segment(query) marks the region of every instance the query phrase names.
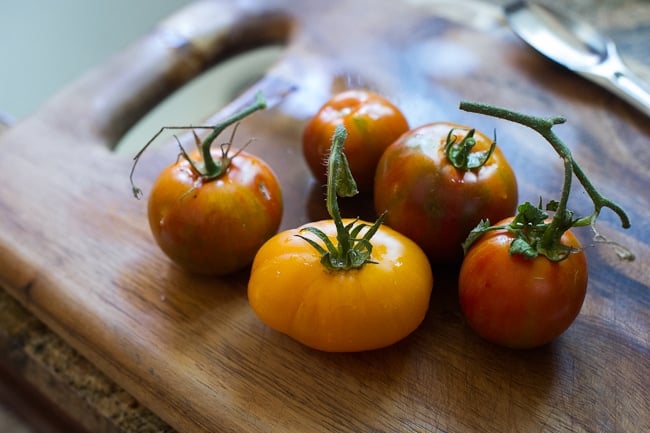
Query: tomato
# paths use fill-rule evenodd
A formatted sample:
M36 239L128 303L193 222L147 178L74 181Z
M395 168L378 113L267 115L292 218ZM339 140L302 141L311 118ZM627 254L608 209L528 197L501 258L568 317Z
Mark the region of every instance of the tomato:
M387 148L378 162L374 187L374 201L377 214L387 211L385 223L414 240L427 254L433 263L459 262L462 258L462 243L472 228L482 219L499 220L513 214L517 204L518 194L515 174L499 148L486 135L462 125L444 122L436 122L410 130ZM467 161L461 161L464 154Z
M433 277L426 256L417 245L404 236L382 225L373 237L372 263L368 263L357 269L333 272L322 265L320 254L299 236L303 227L282 232L272 238L260 249L253 262L248 289L249 302L256 315L271 328L288 335L309 347L325 351L340 352L361 351L384 347L403 339L419 326L426 314L433 283ZM320 228L332 241L336 241L336 228L330 219L305 225ZM353 221L344 219L344 225Z
M324 351L343 352L370 350L387 346L404 338L418 327L427 313L433 282L433 275L426 255L413 241L382 224L382 216L373 225L360 220L341 219L337 196L354 196L358 191L343 153L343 143L347 136L345 126L339 125L334 131L328 163L327 190L327 208L332 219L315 222L276 235L263 245L254 259L248 286L249 303L259 318L271 328L286 334L307 346Z
M552 261L541 255L534 258L527 258L519 254L510 254L509 249L515 235L506 230L502 229L483 234L470 248L462 263L459 278L459 298L462 311L469 325L483 338L503 346L514 348L530 348L547 344L565 331L579 314L586 292L588 277L586 256L579 242L571 231L565 231L560 240L563 245L574 248L563 261ZM513 219L509 217L496 225L506 225Z
M278 180L269 166L254 155L240 151L230 162L226 172L215 179L205 180L190 165L188 160L181 158L162 172L155 182L148 201L148 219L153 236L162 250L175 262L183 268L195 273L214 275L225 275L239 270L250 264L260 246L277 232L282 216L282 194ZM201 161L199 152L188 155L194 161ZM212 150L213 157L218 158L221 150Z
M331 139L337 125L343 125L349 133L345 147L345 154L360 192L371 192L376 165L385 148L409 129L408 122L400 110L383 96L364 90L348 90L334 96L322 106L315 116L309 121L303 132L303 154L312 173L319 182L325 183L327 174L326 161L330 147Z
M559 200L548 200L545 205L541 197L537 205L527 202L520 204L515 215L492 225L489 220L482 220L469 233L463 244L465 255L460 271L458 286L460 305L470 327L487 340L512 348L531 348L547 344L567 330L580 312L586 294L588 275L586 255L578 240L571 232L572 228L590 226L595 231L594 225L602 209L609 208L619 217L623 228L630 228L630 218L619 205L599 193L572 155L570 150L550 129L565 122L564 118L559 116L544 118L536 117L481 103L461 102L460 109L488 115L519 123L532 129L544 137L562 159L564 167L563 184ZM574 175L579 180L594 205L591 215L579 217L567 207ZM615 245L617 253L622 260L634 260L634 254L625 247L602 238L602 241Z
M266 98L259 91L255 96L254 102L215 125L191 127L162 127L135 156L130 177L134 197L139 198L143 193L134 183L133 176L136 165L145 150L166 129L188 129L192 131L197 149L188 154L177 138L181 153L176 162L168 166L157 178L149 197L148 206L148 220L155 241L169 258L186 270L200 274L220 276L238 271L251 263L258 248L277 232L282 217L283 203L279 182L271 169L265 162L251 154L231 149L239 121L255 112L267 108ZM212 145L222 132L233 124L231 138L214 149ZM196 133L195 129L210 130L202 142Z

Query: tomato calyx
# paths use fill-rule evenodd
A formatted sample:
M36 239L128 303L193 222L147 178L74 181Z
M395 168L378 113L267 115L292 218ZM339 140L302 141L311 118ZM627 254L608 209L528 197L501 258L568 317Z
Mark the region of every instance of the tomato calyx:
M180 157L186 160L203 181L213 180L223 175L227 170L231 162L241 150L232 155L229 153L239 122L256 111L265 109L267 105L266 100L261 92L257 92L253 103L222 121L212 126L166 126L161 128L143 147L135 156L130 175L130 179L134 196L139 199L142 195L142 191L134 184L133 177L137 163L144 152L162 132L169 129L180 130L190 129L194 137L195 143L201 156L201 161L193 161L180 143L178 137L174 136L180 149ZM213 143L224 130L234 124L234 126L230 139L226 142L221 144L221 155L217 160L212 156L211 149ZM202 142L196 133L196 129L206 129L211 131Z
M518 205L517 213L507 225L490 225L489 220L483 220L472 230L463 244L463 249L466 254L471 245L481 236L488 231L505 230L515 236L509 248L510 254L520 254L527 258L532 259L542 255L553 261L560 261L566 258L571 254L579 250L555 241L557 235L561 236L565 231L574 226L582 224L580 220L573 219L570 211L566 213L562 222L555 226L560 229L552 229L548 211L556 211L558 202L550 200L544 208L541 202L536 206L529 202ZM550 248L546 244L551 237Z
M576 227L590 226L595 234L594 241L616 246L619 259L631 261L635 258L633 253L623 246L603 238L595 229L595 223L602 209L609 208L618 216L623 228L629 228L631 224L628 215L619 205L601 195L593 185L572 155L570 150L552 130L555 125L566 123L566 119L560 116L548 118L540 118L485 104L470 102L461 102L460 109L467 111L508 120L531 128L547 140L562 159L564 167L564 180L559 201L549 201L543 209L541 198L537 206L527 202L520 205L516 215L509 224L498 226L491 226L489 220L483 220L471 231L463 245L465 253L478 238L488 231L504 229L515 235L510 247L510 254L520 254L527 258L533 259L541 255L555 262L564 260L576 250L561 243L562 235L571 228ZM580 182L595 206L591 215L575 219L573 212L567 208L572 180L574 175ZM549 214L545 211L554 212L549 222Z
M347 132L344 126L338 124L333 135L328 162L327 190L326 207L335 225L337 234L336 236L337 244L335 245L324 232L316 227L308 226L300 230L312 233L323 242L324 246L313 240L301 234L296 235L310 244L321 256L321 262L327 269L335 271L357 269L367 263L376 263L371 260L372 246L371 239L384 221L384 213L371 225L359 222L355 220L347 225L343 224L338 203L338 196L345 197L351 197L359 193L343 150L344 143L347 136ZM363 236L359 237L364 228L368 228Z
M209 157L206 161L206 148L203 147L207 139L202 143L193 129L192 133L197 147L202 156L202 161L193 161L189 155L182 146L176 135L175 138L179 146L182 158L186 160L195 172L198 173L202 181L207 181L221 177L227 170L232 160L250 144L252 138L231 156L230 151L239 123L235 123L230 139L225 142L220 144L220 149L221 155L216 161L214 157L211 153L211 145L206 147Z
M453 132L458 128L452 128L447 135L445 146L445 154L447 158L454 167L460 170L466 171L482 167L488 160L496 147L496 130L495 137L489 149L481 152L471 152L472 148L477 144L474 138L475 129L469 130L465 136L457 143L458 138Z

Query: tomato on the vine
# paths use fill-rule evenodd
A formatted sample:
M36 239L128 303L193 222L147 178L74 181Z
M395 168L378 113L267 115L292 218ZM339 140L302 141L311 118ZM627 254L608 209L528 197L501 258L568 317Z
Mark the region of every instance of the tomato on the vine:
M461 125L447 122L435 122L418 127L403 135L386 149L377 166L374 188L374 201L377 214L386 212L386 224L409 237L419 244L434 263L460 261L462 257L462 243L470 231L482 219L498 220L512 215L517 205L518 193L515 174L495 142L482 133Z
M384 97L376 93L364 90L348 90L335 95L321 107L314 117L310 119L303 132L303 155L314 177L323 184L327 181L327 173L326 162L335 128L340 125L344 126L348 132L345 151L351 171L360 192L370 192L372 188L376 164L386 147L409 129L408 123L402 112L394 104Z
M500 345L515 348L530 348L547 344L565 331L579 314L586 294L588 275L586 255L580 243L570 230L575 227L593 226L602 208L608 207L618 215L624 228L630 227L629 217L620 206L604 197L596 190L571 154L570 149L552 132L552 126L566 122L563 117L541 118L483 104L463 102L460 109L485 114L513 121L529 127L542 135L562 158L565 171L561 196L558 201L549 200L544 207L541 198L536 206L528 201L518 206L516 214L492 225L489 220L483 220L471 231L463 245L465 256L461 266L458 284L461 309L470 326L484 338ZM575 174L594 205L594 213L585 217L577 217L567 207L572 179ZM616 245L621 259L634 260L634 255L622 246Z
M503 346L515 348L529 348L543 345L553 340L568 328L580 312L586 292L588 278L586 257L579 242L571 231L566 231L561 238L561 243L573 250L562 261L552 261L545 257L529 258L519 254L510 254L511 242L517 237L505 228L482 235L470 248L462 263L459 279L459 298L462 311L469 325L485 339ZM509 218L495 224L501 227L509 224L514 218Z
M255 111L266 107L266 101L258 94L256 102L230 118L213 127L210 135L201 143L195 134L198 150L188 154L181 146L181 157L161 172L154 184L148 200L148 220L154 238L164 253L174 262L184 269L194 273L221 276L241 270L251 263L259 247L278 231L283 211L282 195L279 183L272 169L261 159L249 153L231 148L235 127L230 140L216 149L211 148L212 141L226 128ZM134 186L134 192L138 197L140 190ZM144 149L136 157L136 162Z
M399 233L383 225L381 217L374 223L341 218L336 195L351 196L357 193L354 179L350 177L341 150L345 135L345 128L339 125L334 136L328 167L327 207L332 219L310 223L298 228L279 233L263 245L254 259L248 286L249 303L256 314L269 327L286 334L305 345L322 351L345 352L369 350L384 347L403 339L420 325L428 309L433 282L433 275L426 255L415 243Z

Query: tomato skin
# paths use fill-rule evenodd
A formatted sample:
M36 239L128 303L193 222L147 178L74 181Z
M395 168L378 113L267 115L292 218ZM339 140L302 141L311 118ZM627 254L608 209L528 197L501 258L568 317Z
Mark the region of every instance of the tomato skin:
M563 261L553 262L542 256L531 260L519 255L509 255L509 248L514 236L504 230L485 233L471 247L462 264L459 279L459 297L461 308L470 326L480 335L487 340L506 347L515 348L532 348L547 344L565 331L579 314L586 294L588 277L586 256L575 236L570 231L564 232L561 243L579 249ZM507 218L496 225L507 224L512 218Z
M249 303L256 314L269 327L290 336L308 347L331 352L349 352L369 350L384 347L403 339L419 326L426 314L433 285L433 276L426 256L416 244L388 227L382 225L372 239L373 248L372 259L378 263L366 263L361 268L342 271L331 271L321 264L319 253L304 240L296 236L301 228L284 231L271 238L258 252L253 263L248 288ZM323 220L305 225L320 228L335 242L336 231L332 220ZM316 239L311 233L301 232L306 236ZM345 218L344 224L353 221Z
M471 230L483 219L497 221L513 214L518 203L518 189L514 172L498 146L483 167L466 171L455 168L445 156L445 144L450 130L454 128L459 141L470 128L462 125L446 122L435 122L414 129L403 135L386 149L377 166L374 190L374 201L377 214L387 211L385 223L414 240L427 254L433 263L446 263L459 262L462 258L462 244ZM474 135L476 142L473 151L484 151L489 149L492 140L477 130Z
M332 136L337 125L344 125L348 133L344 151L360 192L370 192L373 188L375 168L378 161L386 147L409 129L408 122L400 110L388 100L379 94L363 90L348 90L335 95L321 107L317 113L308 123L303 132L303 154L312 173L319 182L325 185L327 171L325 162L329 153Z
M240 270L251 263L256 252L263 243L277 232L282 217L283 205L280 186L275 175L268 165L255 156L245 152L241 152L232 159L226 172L217 179L204 181L185 159L181 158L161 172L152 189L148 203L148 219L153 236L160 247L171 260L192 273L221 276ZM221 148L211 151L216 161L221 155ZM189 155L193 161L201 161L198 151Z

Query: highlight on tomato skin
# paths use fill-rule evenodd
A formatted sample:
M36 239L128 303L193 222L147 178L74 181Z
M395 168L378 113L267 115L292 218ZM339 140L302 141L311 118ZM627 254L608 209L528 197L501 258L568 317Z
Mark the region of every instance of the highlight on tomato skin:
M318 182L325 184L327 180L326 162L329 152L332 137L337 126L345 126L348 135L345 147L345 153L353 176L360 192L368 193L372 191L376 166L379 159L386 147L409 129L408 121L398 107L385 97L377 93L360 89L351 89L336 94L320 108L318 112L310 119L303 132L302 139L303 155L311 172Z
M384 151L377 165L374 183L374 204L377 215L386 211L386 224L412 239L425 251L432 262L439 264L459 263L463 256L462 244L471 230L483 219L496 221L514 214L518 200L518 188L516 175L495 141L481 132L464 125L448 122L433 122L413 129L404 134Z
M556 263L542 256L532 259L508 252L514 236L505 229L484 234L470 248L461 266L459 277L459 298L461 309L470 327L482 337L496 344L511 348L535 348L549 343L566 331L578 316L586 295L588 276L586 255L580 243L570 230L563 234L561 242L575 250L565 259ZM505 225L513 219L509 218L496 225Z

